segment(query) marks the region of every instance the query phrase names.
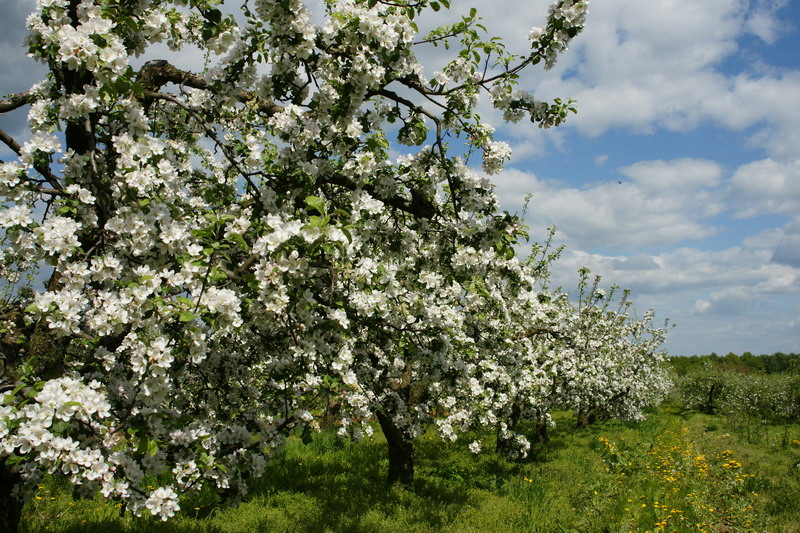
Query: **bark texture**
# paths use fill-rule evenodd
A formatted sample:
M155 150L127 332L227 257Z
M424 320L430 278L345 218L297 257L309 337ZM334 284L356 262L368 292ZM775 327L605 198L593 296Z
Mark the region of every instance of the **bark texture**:
M389 466L387 480L389 484L399 483L405 485L409 485L413 482L414 474L413 440L400 428L396 424L391 417L379 411L376 416L387 441L388 449Z

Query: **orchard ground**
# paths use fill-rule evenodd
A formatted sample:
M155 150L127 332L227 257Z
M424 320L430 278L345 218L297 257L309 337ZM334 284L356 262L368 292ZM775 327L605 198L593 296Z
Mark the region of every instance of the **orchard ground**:
M298 434L270 465L260 484L238 508L229 508L209 492L181 503L181 512L169 523L153 518L136 519L120 512L120 505L100 498L73 500L71 487L62 481L46 481L24 510L23 531L195 532L312 531L384 532L627 531L800 531L800 425L769 425L757 435L741 433L723 416L683 411L677 404L666 404L651 412L645 422L606 421L575 430L573 413L557 412L549 443L535 445L529 459L513 462L489 451L474 456L468 449L469 437L447 445L430 433L418 439L416 480L411 488L386 487L385 443L377 426L375 436L358 443L338 438L334 433L319 433L306 445ZM491 435L483 435L489 449Z

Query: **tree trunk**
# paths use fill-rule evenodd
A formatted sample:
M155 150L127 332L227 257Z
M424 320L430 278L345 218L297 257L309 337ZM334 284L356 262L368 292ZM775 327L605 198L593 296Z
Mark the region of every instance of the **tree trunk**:
M540 420L537 425L537 434L539 441L539 443L544 444L549 442L548 425L546 420Z
M593 408L587 411L580 410L577 414L577 420L576 427L581 428L586 427L596 422L596 410L597 409Z
M508 455L511 453L513 446L513 439L502 437L498 428L496 443L496 451L503 455ZM513 431L515 428L521 417L522 411L520 404L514 403L510 414L507 420L507 426L508 430Z
M396 425L393 419L382 412L378 411L377 418L383 432L387 441L389 465L387 480L389 484L398 483L405 485L410 485L413 481L414 473L413 450L413 440L401 429Z
M712 384L709 390L707 401L706 405L704 410L706 414L714 414L715 409L714 408L714 396L716 385Z
M0 465L0 531L11 533L18 533L23 506L22 502L12 495L13 488L20 482L20 478L18 474L11 471L6 465L4 459Z

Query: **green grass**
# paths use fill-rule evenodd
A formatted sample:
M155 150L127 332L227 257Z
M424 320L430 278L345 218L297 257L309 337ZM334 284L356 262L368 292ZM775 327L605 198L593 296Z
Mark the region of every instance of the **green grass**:
M223 505L209 492L181 502L182 512L167 523L148 517L138 519L121 515L114 503L98 498L73 500L71 489L63 481L47 480L24 511L23 531L86 532L386 532L483 532L752 531L800 532L800 427L765 428L759 441L737 435L723 418L683 413L664 407L642 423L607 422L576 430L568 413L558 414L550 443L534 446L530 458L515 463L488 451L475 457L466 448L470 435L455 444L443 444L430 433L416 441L416 479L412 488L387 487L384 481L387 465L384 442L379 434L358 444L340 440L330 433L318 434L309 446L293 437L248 497L237 509Z

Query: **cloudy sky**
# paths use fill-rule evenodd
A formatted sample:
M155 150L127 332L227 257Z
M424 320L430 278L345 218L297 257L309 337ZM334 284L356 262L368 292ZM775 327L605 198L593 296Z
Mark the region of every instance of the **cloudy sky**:
M525 219L539 238L547 226L557 226L556 241L567 248L554 269L553 284L574 289L577 269L585 265L607 282L630 288L637 309L654 308L659 318L669 317L675 324L666 347L671 354L742 353L800 352L800 45L800 3L785 0L597 0L591 4L587 27L552 71L529 71L520 82L540 99L574 98L580 112L557 130L538 131L523 123L498 129L500 136L514 147L513 161L496 181L505 210L520 211L527 193L534 195ZM502 35L509 49L525 53L528 30L544 22L548 0L452 0L451 16L477 7L492 35ZM0 28L0 94L26 90L44 71L25 57L20 45L25 34L24 20L34 0L5 0ZM24 140L24 110L0 116L0 127ZM0 159L9 157L8 150L0 146Z
M549 225L557 226L556 240L567 247L553 274L554 284L574 289L577 269L585 265L608 282L630 288L637 309L654 308L658 316L675 322L666 347L671 354L800 351L800 40L800 2L750 0L597 0L591 4L586 28L551 72L530 72L521 83L541 99L570 98L577 100L578 114L557 130L534 131L522 124L501 130L514 149L513 162L496 182L506 210L519 211L528 192L533 194L526 219L538 236ZM541 24L548 1L485 1L475 4L486 18L490 29L521 50L528 27Z

